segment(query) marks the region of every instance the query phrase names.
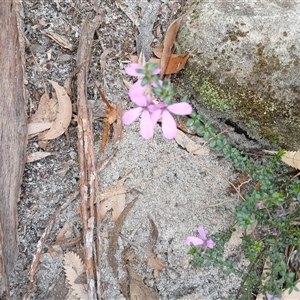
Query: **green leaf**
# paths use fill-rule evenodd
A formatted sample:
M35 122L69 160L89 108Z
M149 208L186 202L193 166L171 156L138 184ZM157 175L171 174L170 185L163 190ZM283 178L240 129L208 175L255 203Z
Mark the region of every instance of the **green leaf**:
M186 126L189 127L193 126L195 121L194 120L194 119L189 118L186 123Z
M141 82L141 86L144 86L148 84L149 83L149 79L145 77L144 77Z
M183 96L183 97L181 101L184 102L188 102L188 96L187 95Z
M155 95L160 96L162 95L162 89L157 87L152 87L152 91Z
M146 75L147 71L143 69L136 69L136 71L137 73L142 75Z
M154 71L157 69L158 69L158 64L149 62L147 64L146 62L145 68L152 73Z

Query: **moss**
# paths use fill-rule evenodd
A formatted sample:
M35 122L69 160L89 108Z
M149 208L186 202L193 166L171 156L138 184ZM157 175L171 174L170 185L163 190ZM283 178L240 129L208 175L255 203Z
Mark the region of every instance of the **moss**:
M289 140L291 132L295 133L295 137L300 136L300 125L298 121L300 117L300 113L294 116L283 117L283 109L280 107L276 107L276 102L272 97L271 92L266 92L263 97L260 93L238 86L235 80L227 80L225 84L220 84L218 78L215 78L210 74L197 70L196 64L189 63L186 69L184 76L192 86L199 101L206 107L222 113L229 117L242 121L246 129L254 136L260 135L266 137L272 144L276 144L289 149L295 147Z

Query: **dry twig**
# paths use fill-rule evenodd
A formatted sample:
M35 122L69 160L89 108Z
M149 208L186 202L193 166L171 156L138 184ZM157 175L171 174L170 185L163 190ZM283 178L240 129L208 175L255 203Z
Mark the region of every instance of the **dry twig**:
M84 257L86 270L88 290L88 296L89 300L97 300L96 289L96 284L97 288L98 299L101 299L100 290L100 275L98 271L96 277L97 284L95 282L94 268L102 269L95 264L97 254L94 252L94 241L93 241L95 221L94 203L98 196L99 190L95 162L95 158L93 144L93 137L92 124L87 107L87 80L89 68L89 63L91 56L91 50L94 33L99 26L102 18L101 14L89 14L85 20L81 33L77 56L77 66L79 69L77 76L77 91L78 97L77 101L78 115L78 145L80 176L80 187L81 207L80 211L83 224ZM101 239L98 238L98 243L97 248L99 252ZM87 60L86 64L82 63Z
M30 299L30 295L35 291L36 287L36 279L35 274L44 245L52 228L57 217L61 212L63 210L77 197L79 193L75 191L75 193L71 195L63 205L59 208L57 210L52 216L49 220L44 231L44 232L40 238L37 245L37 250L34 256L33 260L31 264L29 276L29 283L27 291L28 292L24 295L23 300L25 300Z

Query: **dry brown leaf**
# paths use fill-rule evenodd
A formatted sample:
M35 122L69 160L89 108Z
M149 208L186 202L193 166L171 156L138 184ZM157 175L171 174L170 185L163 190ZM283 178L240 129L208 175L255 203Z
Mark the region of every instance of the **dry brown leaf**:
M185 66L190 54L186 52L187 53L181 54L172 54L170 58L169 59L164 75L175 74L177 73L185 67L183 66Z
M110 127L110 125L114 123L116 121L117 117L117 112L115 108L109 103L101 89L96 85L97 88L102 100L106 105L107 107L106 114L104 120L105 126L104 126L102 139L100 151L100 158L101 158L107 145Z
M300 150L296 151L289 151L285 152L285 153L281 158L282 161L288 165L296 169L299 169L300 171Z
M108 260L109 264L113 271L114 276L117 277L118 275L118 265L117 260L115 256L117 248L119 235L120 232L124 221L128 213L131 209L137 200L138 199L137 197L129 203L124 209L117 220L113 229L113 231L110 237L109 243Z
M177 19L171 23L165 35L163 46L163 50L162 52L160 66L161 70L160 74L161 78L165 73L166 67L167 69L168 62L171 56L171 50L173 46L175 39L181 23L181 18Z
M55 89L58 101L58 109L55 121L54 122L50 129L45 134L38 138L41 140L47 140L54 139L58 137L64 133L67 129L71 121L72 115L72 105L69 97L66 92L65 88L59 85L55 82L50 80L49 81Z
M177 130L177 134L175 138L175 141L182 147L186 149L189 153L197 155L208 155L209 153L209 148L205 146L201 145L199 145L192 140L180 130Z
M70 231L71 229L71 224L69 222L65 222L65 223L62 228L59 232L54 243L52 244L56 244L60 242L66 238L66 233Z
M127 178L129 174L126 174L123 178L119 180L115 186L109 187L104 190L100 195L100 220L102 220L108 210L113 209L112 218L114 222L116 221L123 210L124 210L126 199L125 195L127 191L127 189L124 185L124 183Z
M47 152L33 152L35 153L31 153L26 156L26 163L30 163L44 158L51 155L55 155L55 153Z
M53 122L44 122L40 123L29 123L28 126L28 134L29 138L31 138L40 133L50 128L53 124Z
M145 299L157 300L159 299L159 295L152 289L145 285L142 279L136 273L133 269L128 266L127 268L130 280L130 299L133 300L147 300Z
M41 96L37 111L36 112L30 119L29 117L28 132L29 138L31 138L44 131L50 128L51 128L56 117L57 111L57 105L58 107L57 99L49 98L49 95L45 93Z
M88 300L87 285L85 284L80 283L76 283L76 282L81 275L85 273L85 267L82 262L80 258L76 253L72 252L69 252L64 255L64 265L65 273L67 280L71 287L81 300Z
M188 59L190 55L191 54L187 52L183 54L170 54L170 58L169 59L163 75L168 75L177 73L184 68ZM161 59L163 51L163 47L158 47L160 48L155 48L151 51L159 58L152 58L151 57L150 62L154 63L161 64Z
M163 47L162 45L161 47L153 48L152 50L156 57L161 58L162 57Z
M41 96L37 111L36 112L29 120L29 124L32 123L38 123L53 122L56 118L58 102L57 99L49 98L49 95L45 93Z
M156 254L155 253L151 253L151 254L147 259L147 265L154 270L154 277L157 278L159 274L159 271L163 269L167 268L169 267L165 265L158 259Z
M136 55L129 55L128 57L130 61L130 62L134 63L138 63L138 56Z
M68 49L72 51L74 50L74 48L73 44L69 42L67 38L56 33L51 31L45 31L44 33L49 37L55 41L57 43L64 48Z

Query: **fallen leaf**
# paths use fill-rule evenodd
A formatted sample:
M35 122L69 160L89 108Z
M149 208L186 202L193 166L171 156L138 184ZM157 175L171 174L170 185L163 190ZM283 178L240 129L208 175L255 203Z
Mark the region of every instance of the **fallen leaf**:
M69 42L67 38L54 32L50 31L45 31L44 34L45 34L57 43L64 48L68 49L72 51L74 50L74 48L73 44Z
M52 98L50 99L48 94L46 93L41 96L37 111L36 112L30 119L29 117L28 132L29 138L31 138L44 131L48 129L52 126L57 114L57 105L58 107L57 99Z
M180 27L181 22L181 18L178 18L170 24L169 28L168 28L164 38L162 56L161 54L160 69L161 67L160 77L162 77L165 73L166 67L167 69L168 62L171 56L171 50L173 46L177 33Z
M71 224L69 222L65 222L65 223L62 228L59 232L54 243L52 244L56 244L60 242L66 238L66 233L71 231Z
M55 121L54 122L50 129L45 134L38 138L41 140L47 140L54 139L58 137L64 133L67 129L71 121L72 115L72 105L69 97L66 92L65 88L59 85L55 82L50 80L49 81L55 89L58 101L58 109Z
M108 261L111 268L112 268L114 276L118 278L118 264L115 256L117 248L119 235L120 232L124 221L127 215L137 200L139 198L137 197L129 203L124 209L117 220L113 229L109 242ZM143 298L146 299L148 298Z
M151 254L147 259L147 264L150 268L154 270L154 277L157 278L159 274L159 271L163 269L167 268L169 267L165 265L158 259L156 254L155 253L151 253Z
M157 300L159 299L159 295L152 289L145 285L143 281L133 269L128 266L127 268L130 280L130 299L133 300L147 300L145 299Z
M77 295L81 300L88 300L87 285L81 283L77 283L78 278L80 278L85 272L85 267L80 258L76 253L72 252L69 252L64 255L64 265L65 273L67 280L71 287Z
M190 53L186 52L182 54L171 54L169 59L165 70L163 75L166 75L178 73L179 71L183 69L190 55ZM161 59L163 51L163 47L160 47L152 49L153 53L158 57L158 59L154 58L151 58L150 61L157 64L161 65Z
M121 213L124 209L125 205L125 197L127 190L127 189L124 185L125 180L128 178L129 174L126 174L123 178L119 180L115 186L109 187L104 190L100 195L100 220L102 220L107 212L111 209L113 209L112 218L114 222L117 220Z
M189 153L197 155L208 155L209 153L209 148L203 145L199 145L192 140L180 130L177 130L177 134L175 138L175 141L182 147L186 149Z
M161 58L162 57L163 47L164 46L159 46L161 47L153 48L152 50L156 57Z
M289 151L285 152L285 153L281 158L282 161L288 165L296 169L299 169L300 171L300 150L296 151Z
M102 100L106 105L107 107L106 114L104 119L104 123L105 125L103 131L101 146L100 151L100 160L102 156L106 147L108 140L110 125L112 124L116 121L117 117L117 113L115 108L109 103L101 89L96 85L97 88Z
M128 57L130 61L130 62L134 63L138 63L138 56L136 55L129 55Z
M26 163L29 163L42 159L51 155L56 155L55 153L47 152L33 152L35 153L31 153L26 156Z
M169 59L164 75L175 74L179 72L179 71L183 69L188 59L190 54L186 52L187 53L181 54L172 54L170 58Z
M40 133L50 128L53 124L53 122L45 122L41 123L29 123L28 126L28 134L29 138L31 138Z
M159 271L165 268L168 268L168 266L164 265L157 257L156 253L155 252L155 245L157 241L158 237L158 231L157 227L152 219L150 219L151 228L150 231L150 243L151 253L147 258L147 265L154 270L154 276L156 279L159 275Z

